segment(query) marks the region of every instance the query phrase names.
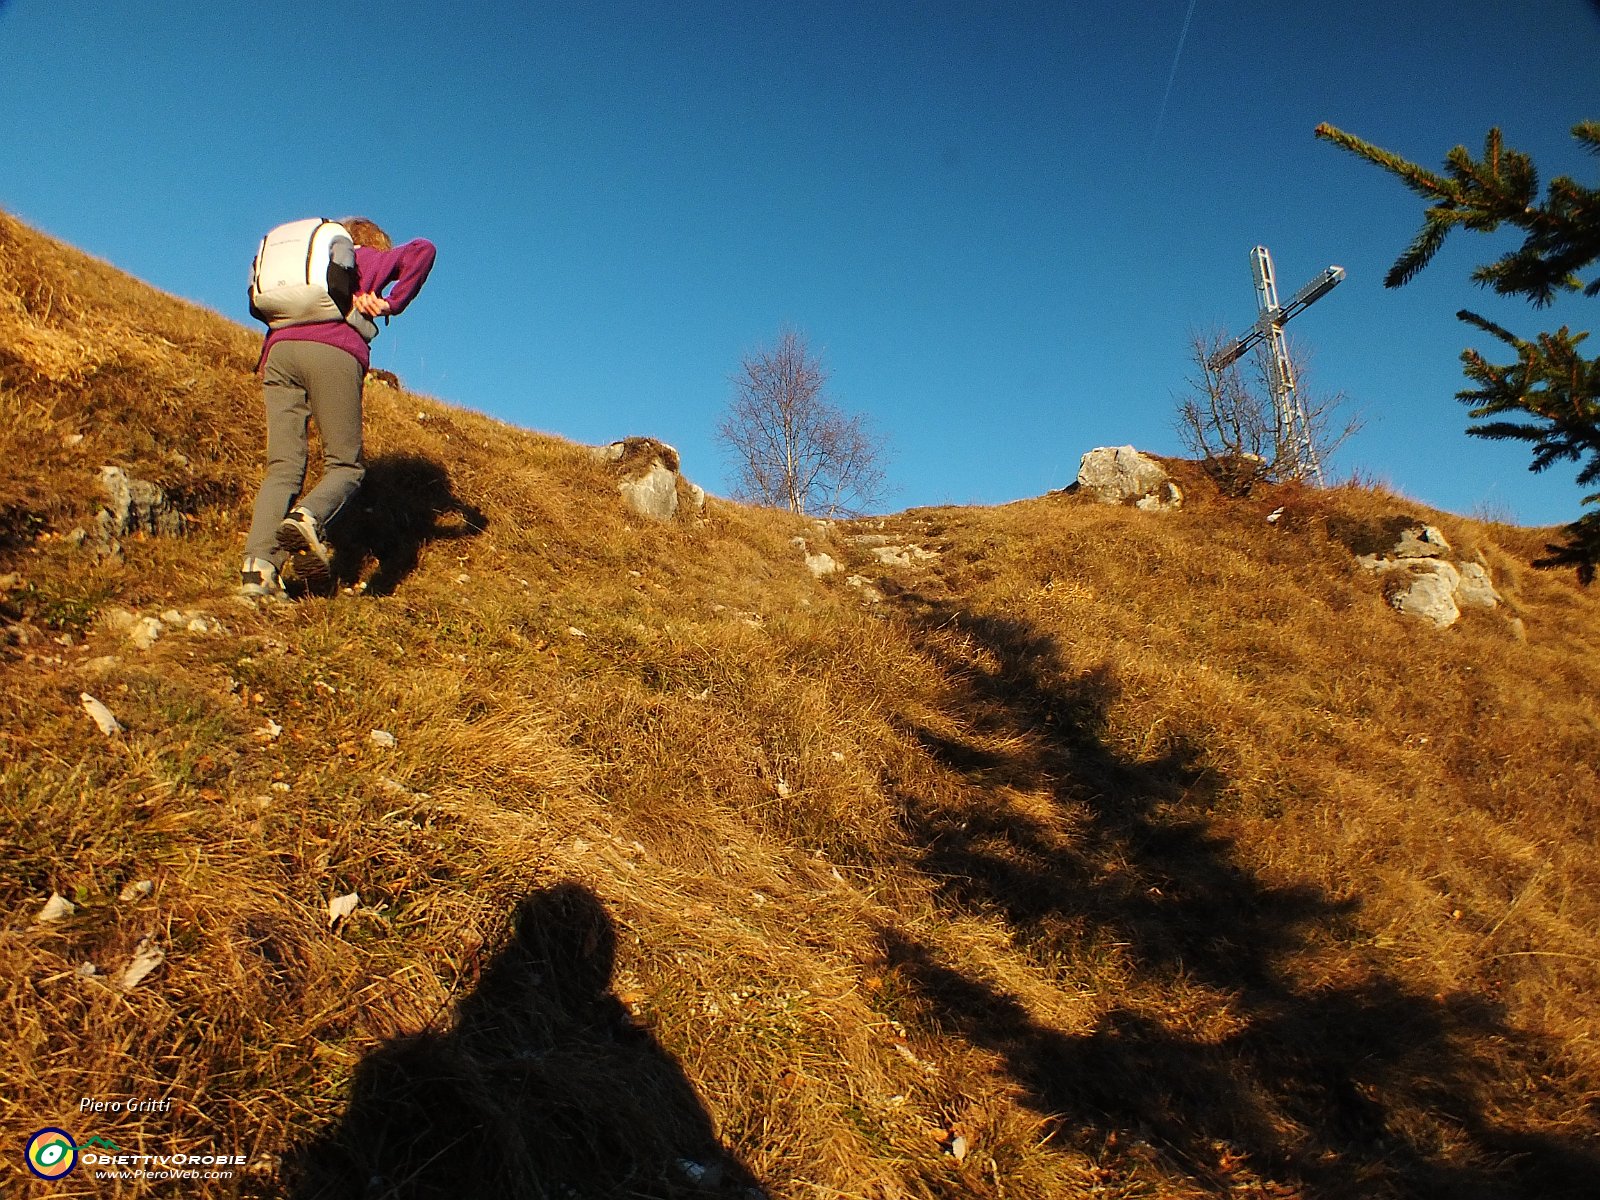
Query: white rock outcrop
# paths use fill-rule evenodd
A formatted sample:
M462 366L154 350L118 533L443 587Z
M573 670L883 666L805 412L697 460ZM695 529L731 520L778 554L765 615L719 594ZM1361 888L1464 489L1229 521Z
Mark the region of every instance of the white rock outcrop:
M942 552L907 542L884 533L865 533L845 536L844 540L853 547L863 550L880 566L907 567L939 558Z
M679 455L674 447L653 438L632 437L594 448L590 451L602 462L615 465L619 474L618 489L626 506L634 513L657 521L671 521L685 507L695 516L704 515L705 491L681 476ZM680 502L680 482L683 498Z
M1492 579L1486 567L1477 562L1467 562L1459 566L1460 577L1455 593L1456 603L1465 608L1493 609L1501 603L1502 598L1493 586Z
M1169 479L1155 491L1137 499L1133 505L1140 510L1148 512L1164 512L1176 510L1183 505L1183 493L1175 482Z
M1433 526L1420 523L1403 530L1387 553L1358 556L1357 563L1386 580L1387 597L1391 606L1401 613L1424 620L1443 630L1459 620L1462 608L1494 608L1502 602L1486 566L1480 562L1456 562L1447 557L1452 549L1442 532Z
M677 484L677 472L665 466L659 459L652 462L643 474L621 480L618 487L628 507L637 514L663 521L671 520L676 514L678 507Z
M1090 450L1082 456L1076 482L1077 487L1091 495L1099 502L1109 504L1134 504L1146 511L1169 511L1182 506L1182 493L1159 462L1130 446L1101 447Z
M805 538L797 536L791 539L791 544L800 550L807 569L813 577L820 578L836 573L839 569L839 564L832 556L824 552L811 553Z
M1437 628L1445 628L1455 623L1460 617L1460 611L1455 599L1455 591L1460 575L1450 564L1437 560L1429 560L1431 569L1421 569L1414 572L1404 586L1391 595L1390 602L1399 612L1428 621Z
M1451 553L1451 548L1445 536L1437 527L1425 524L1419 524L1402 531L1390 553L1398 559L1421 559L1440 558Z
M940 557L938 552L915 545L902 546L891 544L869 548L869 552L880 564L888 566L910 566L919 561L926 561Z

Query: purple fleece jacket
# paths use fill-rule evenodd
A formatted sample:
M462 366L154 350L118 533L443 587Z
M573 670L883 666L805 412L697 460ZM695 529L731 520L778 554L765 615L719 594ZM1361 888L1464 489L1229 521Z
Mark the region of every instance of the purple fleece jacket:
M358 245L355 249L359 293L382 292L392 282L394 287L385 298L389 301L391 316L400 314L421 289L434 264L437 249L426 239L416 239L386 252ZM262 349L260 362L264 362L272 346L281 341L299 340L320 342L346 351L359 360L364 372L370 365L370 347L354 327L343 321L328 321L287 327L269 332Z

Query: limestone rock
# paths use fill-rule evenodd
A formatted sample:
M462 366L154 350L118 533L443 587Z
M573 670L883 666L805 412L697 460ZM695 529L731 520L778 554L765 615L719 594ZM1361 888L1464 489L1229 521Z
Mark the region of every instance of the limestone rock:
M1136 503L1155 496L1155 508L1170 509L1181 504L1181 494L1158 462L1130 446L1102 447L1091 450L1082 456L1076 482L1078 487L1102 503L1112 504Z
M1403 531L1391 552L1395 557L1403 559L1439 558L1451 553L1450 545L1441 531L1436 527L1423 523Z
M1419 522L1402 532L1387 555L1369 554L1358 556L1357 561L1363 568L1388 580L1384 586L1390 603L1397 611L1429 621L1437 628L1445 628L1457 621L1463 608L1493 609L1502 601L1483 562L1458 562L1449 557L1451 550L1448 540L1437 527Z
M1443 558L1411 561L1403 565L1416 577L1435 575L1442 579L1453 597L1460 584L1461 573L1456 564Z
M590 450L599 461L615 467L619 476L618 489L627 507L636 514L658 521L671 521L685 508L695 516L704 515L705 490L684 479L680 472L680 458L675 448L654 438L631 437Z
M175 535L183 531L183 515L172 507L162 489L153 483L129 476L123 467L107 465L101 468L99 480L108 502L100 511L97 518L100 544L107 548L113 547L119 537L137 533Z
M105 611L102 618L106 625L114 632L122 634L128 634L140 618L136 614L126 609L118 607L114 607Z
M880 532L876 533L858 533L846 535L843 540L853 547L863 550L880 566L905 567L941 557L941 552L913 544L906 543L890 534Z
M866 602L872 604L882 603L884 596L867 578L857 574L847 577L846 583L859 591Z
M163 625L157 618L147 616L136 620L128 630L128 637L135 647L142 651L148 651L163 634Z
M1439 572L1418 572L1408 585L1394 592L1390 597L1390 603L1399 612L1426 620L1438 628L1445 628L1455 623L1460 614L1448 576Z
M1399 564L1376 554L1364 554L1357 556L1356 561L1359 566L1380 575L1399 569Z
M1183 501L1183 493L1176 483L1169 479L1154 492L1135 500L1135 507L1142 511L1153 512L1169 512L1181 508Z
M677 473L656 459L642 474L621 480L618 486L628 507L637 514L661 521L671 520L678 511Z
M811 553L804 537L796 537L790 540L800 551L803 556L806 567L813 577L820 578L836 573L839 568L838 562L825 552Z
M1498 606L1502 598L1494 587L1490 574L1482 564L1471 562L1459 565L1460 580L1455 595L1457 604L1464 608L1477 608L1492 609Z
M886 544L868 547L870 553L880 565L904 567L912 565L916 562L929 560L939 557L939 552L915 545Z
M831 556L825 553L805 555L805 563L807 568L813 576L819 578L837 573L839 567L837 561Z

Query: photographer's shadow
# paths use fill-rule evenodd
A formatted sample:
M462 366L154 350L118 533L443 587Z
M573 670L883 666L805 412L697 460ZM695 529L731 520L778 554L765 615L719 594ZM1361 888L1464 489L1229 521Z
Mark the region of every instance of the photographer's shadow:
M710 1118L681 1068L610 992L616 931L598 897L578 883L562 883L529 896L518 906L508 943L482 973L477 988L460 1003L453 1028L396 1039L370 1054L356 1070L347 1111L337 1125L286 1155L285 1179L295 1200L418 1200L427 1197L506 1200L552 1197L765 1198L754 1178L720 1146Z
M488 519L478 508L455 497L447 471L435 460L413 453L383 453L368 462L363 486L329 530L334 549L333 574L338 587L357 585L373 560L377 565L365 579L365 593L377 596L390 595L418 564L423 546L430 542L475 537L487 527Z

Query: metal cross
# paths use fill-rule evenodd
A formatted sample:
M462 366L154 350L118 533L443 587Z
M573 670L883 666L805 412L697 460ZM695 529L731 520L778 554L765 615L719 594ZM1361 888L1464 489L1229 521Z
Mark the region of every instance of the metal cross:
M1282 329L1282 325L1333 289L1346 276L1343 267L1330 266L1298 291L1286 305L1279 306L1271 256L1265 246L1256 246L1251 252L1251 262L1259 304L1258 318L1250 332L1217 351L1207 362L1213 370L1221 371L1249 350L1259 346L1274 404L1277 463L1292 464L1296 478L1311 472L1320 485L1324 482L1321 464L1312 438L1305 412L1296 392L1295 378Z

